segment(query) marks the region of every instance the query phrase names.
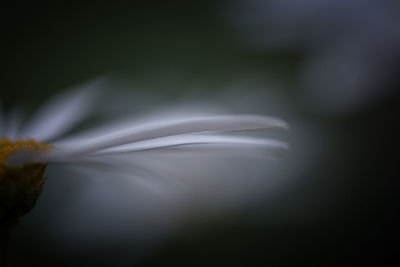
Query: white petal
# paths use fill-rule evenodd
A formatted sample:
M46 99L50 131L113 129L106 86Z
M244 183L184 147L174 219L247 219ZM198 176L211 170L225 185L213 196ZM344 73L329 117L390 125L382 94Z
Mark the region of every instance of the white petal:
M277 127L280 128L287 128L287 124L283 121L279 119L258 115L226 115L224 116L210 116L186 118L176 118L139 125L124 129L119 129L101 136L87 136L82 140L78 140L74 143L68 144L76 147L70 149L73 154L84 154L116 146L152 139L175 135L194 133L237 131L253 130ZM61 143L60 146L67 146Z
M19 138L21 126L24 119L23 111L19 108L15 108L9 115L7 119L4 123L5 126L6 124L5 130L3 131L5 136L9 139L11 140L15 140Z
M3 137L5 129L4 130L4 126L3 111L2 106L0 101L0 138Z
M226 136L218 135L180 135L176 136L172 136L154 139L110 148L95 152L94 155L108 155L130 153L139 151L154 150L162 150L162 149L179 147L180 148L185 147L193 149L199 148L202 149L223 148L238 147L243 147L263 149L287 149L288 145L285 143L280 141L268 139L241 137Z
M24 129L24 137L26 138L30 137L42 141L47 141L56 137L66 132L88 116L95 103L95 98L100 88L104 83L104 79L100 79L80 87L72 91L67 92L57 96L49 101L40 109L35 113L33 117Z
M52 143L62 147L76 146L76 144L85 143L89 140L112 133L120 131L124 129L129 129L137 127L139 125L144 125L149 123L155 124L161 122L183 120L194 118L212 116L219 113L221 115L221 110L217 111L214 107L202 105L201 108L197 106L191 107L158 107L152 108L151 112L148 112L140 114L130 114L122 118L116 118L109 122L91 129L79 133L75 135L71 135L67 137L63 137L59 140L54 140Z
M57 158L57 154L53 154L53 156L46 155L38 156L34 159L37 162L44 162L52 164L61 165L65 165L75 167L80 167L98 170L99 171L105 171L111 173L113 176L120 175L131 178L144 179L157 179L162 180L161 174L153 171L152 172L151 168L147 168L138 162L134 158L120 157L111 156L95 157L63 157L59 154Z
M41 155L34 151L17 151L10 155L5 159L5 163L10 166L17 166L30 162L46 162L41 160L40 159Z

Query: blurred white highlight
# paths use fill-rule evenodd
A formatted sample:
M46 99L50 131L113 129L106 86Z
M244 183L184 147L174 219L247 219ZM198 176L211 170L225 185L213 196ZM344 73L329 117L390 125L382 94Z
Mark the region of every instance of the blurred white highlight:
M328 0L323 1L315 0L237 0L226 1L222 8L228 23L237 30L242 44L246 44L247 48L259 50L268 49L293 49L301 52L305 59L301 69L299 78L302 85L304 101L308 106L321 111L340 114L357 111L379 100L391 92L387 88L393 80L397 79L398 60L400 56L400 25L399 6L396 1Z
M60 165L51 166L46 176L50 177L32 218L39 220L48 220L43 231L60 240L78 240L84 245L93 246L95 240L108 241L138 235L145 239L158 239L173 232L178 222L185 216L219 214L244 208L266 198L274 197L292 181L300 169L306 168L314 150L312 145L319 146L312 135L303 135L311 140L305 149L303 140L289 138L294 147L288 154L287 145L280 129L288 128L284 121L261 114L281 114L292 123L296 120L295 112L281 99L252 89L252 95L247 91L229 91L211 98L186 98L181 103L158 105L157 111L136 115L131 119L113 123L86 133L56 140L56 153L47 159ZM259 132L245 132L252 129L267 129ZM129 106L133 105L136 98L132 96ZM90 141L96 134L102 138ZM256 114L262 115L227 115L228 114ZM43 217L34 217L44 212ZM296 133L299 126L294 123ZM215 110L223 110L223 112L210 112ZM116 136L111 133L119 130ZM136 101L146 102L144 98Z
M39 141L48 141L65 133L93 113L97 97L101 88L105 86L105 78L101 78L79 87L71 91L68 91L52 99L46 103L36 112L22 131L21 136L23 138L33 138Z

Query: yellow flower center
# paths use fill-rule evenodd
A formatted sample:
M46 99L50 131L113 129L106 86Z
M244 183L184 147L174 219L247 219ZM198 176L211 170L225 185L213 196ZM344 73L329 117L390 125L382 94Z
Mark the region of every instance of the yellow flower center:
M6 158L14 153L18 152L22 152L27 151L25 152L45 153L51 151L54 147L53 145L41 142L38 142L33 139L22 140L12 141L6 138L1 138L0 141L0 168L4 168Z
M38 142L32 139L25 140L11 141L3 137L0 141L0 221L10 220L14 220L30 211L34 206L40 194L43 185L45 181L44 174L47 164L43 163L31 162L26 163L16 166L6 164L7 157L17 152L38 153L46 153L52 150L54 146L46 143Z

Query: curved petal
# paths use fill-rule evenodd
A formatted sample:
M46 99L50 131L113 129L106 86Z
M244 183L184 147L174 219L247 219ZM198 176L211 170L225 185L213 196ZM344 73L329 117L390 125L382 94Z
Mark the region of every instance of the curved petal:
M9 115L4 123L5 127L6 126L3 132L6 137L11 140L14 140L19 138L21 134L21 126L23 122L24 118L24 113L22 109L20 108L15 108Z
M187 147L193 149L200 148L200 149L204 148L209 149L214 147L215 148L246 147L255 149L288 149L288 145L285 143L280 141L269 139L242 137L231 136L213 135L180 135L176 136L172 136L154 139L110 148L98 151L92 154L96 156L120 154L151 150L160 150L172 148L178 148Z
M45 103L43 107L36 112L30 121L25 127L23 132L25 138L30 137L42 141L48 141L66 132L88 116L93 108L98 91L104 85L104 79L101 79L91 82L74 90L59 95Z
M288 128L287 124L282 120L265 116L257 115L225 115L223 116L209 116L185 118L175 118L167 120L166 119L123 129L116 129L112 132L101 135L86 136L81 140L77 140L68 145L58 144L65 147L69 146L72 154L78 155L85 154L113 147L131 143L169 136L195 133L218 132L237 131L256 130L270 128Z
M0 101L0 139L4 134L4 130L5 132L4 126L3 111L2 106Z

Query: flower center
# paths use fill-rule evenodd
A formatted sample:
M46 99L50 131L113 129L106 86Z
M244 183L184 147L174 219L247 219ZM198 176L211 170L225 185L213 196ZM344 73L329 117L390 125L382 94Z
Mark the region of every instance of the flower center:
M22 140L12 141L6 138L1 138L0 141L0 168L4 168L5 164L6 165L5 161L7 157L17 152L23 152L46 153L52 150L54 147L53 145L41 142L38 142L33 139Z
M43 185L45 181L44 174L47 164L45 163L29 162L15 166L16 165L8 165L6 161L8 157L15 153L46 153L52 150L54 147L53 145L35 141L34 139L11 141L3 137L0 141L0 222L8 220L13 220L29 212L34 206L40 194Z

